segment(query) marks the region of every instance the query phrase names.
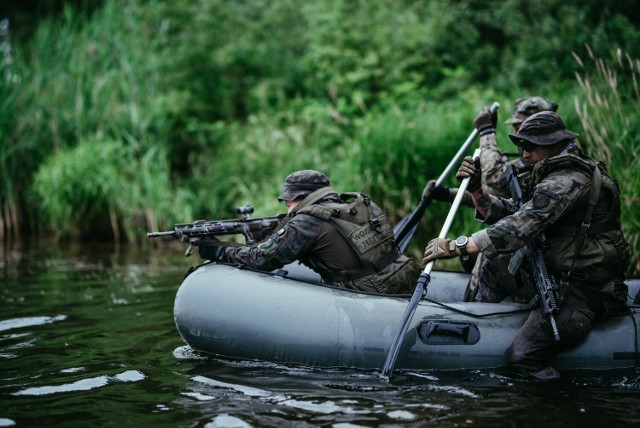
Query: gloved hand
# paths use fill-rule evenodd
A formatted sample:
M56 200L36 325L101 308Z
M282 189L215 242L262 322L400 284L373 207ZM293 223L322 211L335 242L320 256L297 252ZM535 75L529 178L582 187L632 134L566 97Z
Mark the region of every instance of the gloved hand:
M457 256L456 251L455 241L448 238L435 238L430 241L427 245L424 252L424 257L422 261L425 266L428 263L433 260L438 259L444 258L445 259L452 258Z
M226 247L221 245L219 240L214 238L208 238L207 237L200 239L197 244L199 250L199 254L202 259L213 261L219 261Z
M495 129L497 121L497 110L492 113L489 108L490 107L485 106L481 112L476 117L473 122L475 127L479 132L480 137L489 133L495 133Z
M470 155L464 158L462 163L456 175L456 179L461 183L465 178L470 177L470 180L466 191L473 192L477 190L481 187L481 167L479 158L473 159Z
M423 193L423 197L427 197L432 194L432 198L439 201L450 202L454 199L450 189L443 185L436 187L436 180L430 180L427 184Z

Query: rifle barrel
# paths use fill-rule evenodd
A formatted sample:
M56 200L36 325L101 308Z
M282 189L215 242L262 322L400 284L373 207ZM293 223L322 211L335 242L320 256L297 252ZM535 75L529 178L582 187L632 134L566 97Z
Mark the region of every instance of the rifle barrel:
M171 236L175 235L176 232L174 231L162 231L160 232L151 232L147 233L147 237L149 238L153 238L165 236Z

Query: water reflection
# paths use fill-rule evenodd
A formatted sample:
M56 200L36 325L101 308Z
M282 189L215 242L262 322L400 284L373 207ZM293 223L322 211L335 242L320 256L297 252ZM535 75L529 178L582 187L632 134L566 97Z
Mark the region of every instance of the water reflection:
M79 380L71 383L59 385L51 386L32 387L21 390L12 394L17 396L24 395L29 395L34 396L73 392L86 391L106 386L114 381L125 382L133 382L140 381L146 377L140 371L131 370L112 376L101 376Z
M528 383L508 376L498 370L438 372L431 370L399 372L387 383L376 371L325 369L252 361L235 361L198 354L183 344L173 322L173 299L186 268L197 260L184 259L182 248L143 249L95 245L86 246L28 242L0 250L0 426L96 426L303 427L328 426L338 428L370 426L503 426L507 423L514 426L639 426L640 372L636 370L570 374L551 386Z
M42 325L64 320L68 317L65 315L58 315L53 317L43 316L27 317L4 320L0 321L0 331L10 330L12 329L25 327L32 326Z

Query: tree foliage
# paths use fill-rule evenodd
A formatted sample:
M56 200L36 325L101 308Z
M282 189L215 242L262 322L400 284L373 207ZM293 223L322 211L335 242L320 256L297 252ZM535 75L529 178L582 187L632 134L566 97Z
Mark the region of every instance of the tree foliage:
M235 204L252 203L267 216L279 208L274 199L285 176L294 169L312 168L324 170L340 190L367 189L396 221L414 207L428 178L435 178L470 132L472 118L482 106L498 99L502 105L500 116L508 116L515 98L537 94L556 100L569 127L583 133L595 112L583 107L591 95L575 74L584 72L575 57L607 58L619 49L634 63L640 55L640 13L633 0L541 0L537 2L461 0L331 0L320 2L308 0L150 0L58 1L36 10L35 29L14 28L27 21L24 9L15 2L2 3L10 10L1 33L0 126L0 231L10 234L37 230L44 217L65 225L110 213L105 235L134 240L147 229L189 220L178 216L217 217L232 215ZM436 234L443 212L434 205L420 230L418 241ZM638 136L638 122L630 121L616 137L616 146L631 147ZM637 101L625 95L631 85L619 90L620 111L633 112ZM470 213L461 213L461 229L477 228ZM592 122L597 129L617 127L617 120ZM499 129L499 143L509 150L506 127ZM631 204L624 215L633 216L637 206ZM623 166L612 160L613 175ZM68 182L82 190L70 193ZM116 191L115 183L132 191ZM628 233L640 235L635 225ZM97 176L112 183L100 184Z

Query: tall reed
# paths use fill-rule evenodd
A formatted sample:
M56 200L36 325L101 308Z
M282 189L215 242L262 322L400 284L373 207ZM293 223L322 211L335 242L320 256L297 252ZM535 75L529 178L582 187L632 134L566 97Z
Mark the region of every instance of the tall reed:
M16 190L10 172L10 167L13 147L4 143L8 138L8 131L15 120L16 102L15 86L19 82L19 78L15 73L14 68L13 48L10 36L10 23L8 19L1 19L0 24L0 149L0 197L0 238L6 235L11 237L18 234L18 205L16 199Z
M17 231L19 223L33 230L55 226L57 231L72 232L69 223L91 217L95 205L110 214L105 224L110 224L114 239L138 237L141 229L154 228L169 221L177 211L164 203L153 208L148 195L154 192L173 200L166 190L171 188L167 156L175 113L183 108L186 99L181 92L165 85L162 78L167 30L139 20L139 2L118 1L105 2L105 6L90 15L66 7L62 17L41 23L30 42L16 49L12 69L14 86L0 88L9 92L2 113L10 108L10 119L2 123L1 147L2 183L0 198L5 207L13 202L18 214L2 217L19 220L10 226ZM94 191L78 192L70 198L69 185L78 184L85 190L90 182L97 187ZM113 153L125 155L129 163L125 169ZM147 212L135 222L131 221L132 211ZM85 169L73 162L93 165L95 170ZM117 183L125 185L120 191L108 190ZM100 150L118 145L123 148L115 151ZM76 175L65 175L58 181L57 172ZM131 172L129 167L138 167L140 171ZM39 181L32 188L36 175ZM37 221L42 218L56 221ZM24 225L27 219L34 224ZM48 186L42 182L51 179ZM149 214L155 208L157 215ZM65 221L61 214L69 215Z
M583 92L582 96L575 96L574 103L584 132L580 139L585 150L607 164L611 175L618 180L621 191L621 214L623 230L631 246L632 254L632 261L629 271L630 276L637 278L640 274L640 122L638 113L640 109L640 61L618 48L609 59L595 56L589 46L586 46L588 62L583 61L579 53L572 53L580 68L576 74L576 78Z

